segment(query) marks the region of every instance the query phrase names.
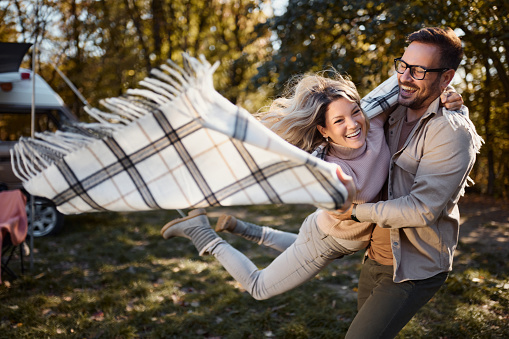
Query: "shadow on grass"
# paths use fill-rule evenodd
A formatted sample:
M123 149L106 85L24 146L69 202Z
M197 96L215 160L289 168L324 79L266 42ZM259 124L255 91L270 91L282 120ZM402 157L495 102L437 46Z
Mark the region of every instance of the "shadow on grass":
M66 228L60 236L35 239L34 269L21 279L0 287L0 337L95 337L112 338L146 337L185 338L208 337L234 338L249 337L255 338L280 337L306 338L313 337L341 337L348 325L347 319L353 318L355 302L350 300L344 304L340 296L317 279L284 295L265 301L256 301L243 290L212 257L199 257L191 243L186 239L163 240L159 233L160 227L169 220L180 216L175 212L160 212L91 214L66 217ZM247 212L240 208L227 211L248 217L254 216L253 221L273 222L297 230L300 222L310 210L297 212L284 206L280 211L255 208ZM275 254L229 235L225 235L237 247L246 252L260 265L268 264Z
M356 312L355 292L362 253L339 260L328 267L313 280L289 292L265 301L256 301L237 284L213 257L200 257L188 239L162 240L158 230L169 220L180 216L174 211L135 213L105 213L67 216L65 231L60 236L35 239L34 269L21 279L0 287L0 338L46 337L59 338L258 338L342 338ZM504 278L507 282L507 272L497 276L488 270L484 274L482 258L469 251L465 253L477 267L472 270L462 269L452 274L446 285L400 334L401 338L439 337L458 338L467 336L483 338L488 333L506 338L509 332L501 326L507 323L507 289L497 287ZM302 220L315 209L309 206L255 206L247 208L216 208L208 210L212 224L221 213L231 213L245 220L296 232ZM221 234L224 238L249 256L260 267L267 265L277 253L228 234Z

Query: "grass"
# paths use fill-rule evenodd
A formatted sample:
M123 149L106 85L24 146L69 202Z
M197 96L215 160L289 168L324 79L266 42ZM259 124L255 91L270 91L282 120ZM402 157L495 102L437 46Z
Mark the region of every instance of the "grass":
M256 301L235 282L213 257L199 257L188 239L163 240L158 232L164 223L179 216L174 210L136 213L107 213L67 216L64 232L58 236L35 239L34 268L19 279L12 281L3 273L4 284L0 286L0 338L342 338L356 313L356 288L362 253L338 260L309 282L289 292L265 301ZM481 255L468 245L462 245L462 256L468 256L468 265L459 265L439 292L400 333L399 338L509 338L509 291L507 257ZM281 229L297 231L301 221L315 208L308 206L253 206L230 208L214 208L208 210L212 223L224 211L256 223L276 225ZM226 239L261 267L269 263L277 253L224 233ZM17 270L15 261L10 266Z

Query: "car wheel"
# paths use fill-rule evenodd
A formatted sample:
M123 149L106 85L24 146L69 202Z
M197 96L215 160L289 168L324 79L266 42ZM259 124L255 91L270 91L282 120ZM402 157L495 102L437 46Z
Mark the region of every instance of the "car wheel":
M32 218L32 210L29 198L26 208L29 226L33 223L33 237L41 237L49 235L54 235L58 233L62 230L64 216L57 210L55 205L49 200L38 198L34 198L34 218Z

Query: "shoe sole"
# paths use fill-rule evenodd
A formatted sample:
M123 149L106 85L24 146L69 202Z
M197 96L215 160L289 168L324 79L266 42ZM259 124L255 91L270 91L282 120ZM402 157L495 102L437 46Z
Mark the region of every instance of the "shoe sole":
M164 236L165 231L171 227L179 223L193 218L202 215L206 215L206 213L205 209L196 209L189 212L187 217L186 217L175 219L169 222L163 226L160 232L164 239L169 239Z
M224 232L222 231L232 232L235 227L236 226L230 227L234 222L236 225L236 218L230 215L221 215L218 220L216 224L215 231L218 232Z

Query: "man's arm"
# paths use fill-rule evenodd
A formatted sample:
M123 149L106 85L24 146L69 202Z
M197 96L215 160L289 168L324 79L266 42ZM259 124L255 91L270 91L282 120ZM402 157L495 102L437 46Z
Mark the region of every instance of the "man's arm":
M428 127L425 139L424 153L418 163L414 182L408 195L392 200L370 204L363 204L356 206L356 216L360 221L373 222L383 226L395 228L404 227L423 227L434 223L444 209L449 200L461 190L473 165L475 158L475 151L473 147L470 134L463 128L458 128L455 132L444 118Z

